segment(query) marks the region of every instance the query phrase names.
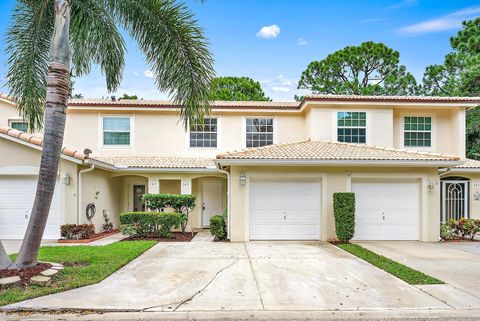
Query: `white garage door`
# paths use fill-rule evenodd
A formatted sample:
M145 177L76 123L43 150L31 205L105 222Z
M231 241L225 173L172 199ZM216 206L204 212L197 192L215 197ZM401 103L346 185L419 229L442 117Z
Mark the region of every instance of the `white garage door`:
M34 200L37 182L37 176L19 176L15 177L9 176L0 176L0 239L23 239L31 212L32 207ZM60 235L60 215L61 211L60 202L59 184L57 184L47 224L43 238L46 239L58 239Z
M250 217L250 239L255 240L318 240L320 236L320 182L308 181L272 181L252 181L250 184L249 203Z
M355 235L354 239L359 240L419 240L419 188L417 182L356 182L352 184L352 190L355 194L356 198L356 218Z

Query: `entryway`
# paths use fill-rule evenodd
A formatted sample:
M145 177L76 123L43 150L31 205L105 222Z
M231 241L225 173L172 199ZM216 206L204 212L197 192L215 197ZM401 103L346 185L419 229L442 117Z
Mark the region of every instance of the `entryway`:
M441 184L441 222L444 223L451 219L457 220L461 218L470 218L469 207L469 186L470 182L469 179L461 177L450 177L448 178L442 179Z
M354 240L419 240L419 181L387 181L375 181L371 182L367 181L352 182L352 190L355 194L356 206L355 218L356 222Z
M320 240L321 194L321 183L318 181L306 180L251 180L249 188L250 240Z
M209 227L210 218L215 215L222 215L224 206L223 205L223 183L218 181L206 181L202 183L202 227L205 228Z

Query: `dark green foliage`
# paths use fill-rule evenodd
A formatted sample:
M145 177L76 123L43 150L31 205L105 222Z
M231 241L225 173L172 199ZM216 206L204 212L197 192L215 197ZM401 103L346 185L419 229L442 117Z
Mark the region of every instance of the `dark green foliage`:
M188 222L189 214L196 206L196 196L189 194L145 194L141 197L145 203L146 207L152 210L157 211L161 211L168 208L172 208L176 212L182 214L182 218L181 227L184 233Z
M88 239L92 238L95 234L95 228L93 224L64 224L66 225L61 225L60 230L61 228L61 237L68 240L79 240Z
M433 284L444 284L444 282L404 265L377 254L356 244L338 244L339 247L348 252L374 265L383 270L412 285Z
M334 212L336 233L339 240L343 242L349 242L349 240L353 238L355 231L355 194L346 192L338 192L333 194L334 202Z
M212 91L211 96L211 100L236 101L270 101L271 99L265 96L265 94L259 82L255 81L248 77L217 77L212 81L211 88Z
M123 100L138 100L138 96L137 95L133 95L123 94L123 96L118 99Z
M459 238L467 238L473 241L475 238L476 234L480 232L480 219L472 219L462 218L458 220L451 219L444 225L452 230L453 236Z
M168 237L173 228L179 228L182 221L182 214L176 213L146 212L127 212L121 214L120 217L121 227L122 233L132 236L145 237Z
M223 240L227 238L227 235L226 220L224 215L216 215L211 217L210 222L210 233L218 239Z
M329 55L323 60L311 62L302 74L298 85L298 89L308 89L320 94L378 95L413 95L417 93L418 87L414 76L406 70L406 66L400 65L399 52L387 47L384 43L365 42L357 46L348 46Z

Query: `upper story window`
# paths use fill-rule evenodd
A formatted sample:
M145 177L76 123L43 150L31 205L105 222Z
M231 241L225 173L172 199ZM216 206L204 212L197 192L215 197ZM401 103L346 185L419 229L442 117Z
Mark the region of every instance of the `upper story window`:
M103 128L102 126L103 134L103 145L108 146L130 146L131 140L131 134L130 130L131 126L131 118L127 116L103 116Z
M366 144L366 112L337 112L337 138L339 142L358 143Z
M10 127L17 130L24 132L27 132L28 130L28 123L24 121L20 121L15 120L11 121L10 122Z
M217 118L205 118L203 123L195 124L190 124L190 147L196 148L197 147L216 148L217 146L218 125Z
M431 147L432 123L431 117L418 117L404 117L404 147Z
M274 132L273 123L273 118L246 118L246 147L259 147L273 144L273 136Z

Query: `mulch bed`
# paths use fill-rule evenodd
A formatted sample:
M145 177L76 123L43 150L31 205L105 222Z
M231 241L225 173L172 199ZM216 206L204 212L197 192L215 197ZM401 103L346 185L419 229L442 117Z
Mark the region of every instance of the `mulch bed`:
M61 239L57 240L57 243L80 243L80 244L84 243L88 243L113 235L120 232L118 231L120 230L113 230L115 231L107 232L102 232L94 234L95 235L91 238L87 239L71 240L69 239Z
M445 240L442 241L447 242L480 242L480 240L476 239L472 240L470 238L466 238L456 237L451 239Z
M170 237L166 238L154 236L150 237L128 237L121 240L122 241L127 241L148 240L154 240L160 242L190 242L197 233L198 232L172 232L171 234L170 232Z
M52 265L47 263L38 263L35 267L24 269L15 270L5 269L0 270L0 278L19 276L21 280L21 285L25 285L29 284L29 281L31 277L38 275L42 272L52 267Z

